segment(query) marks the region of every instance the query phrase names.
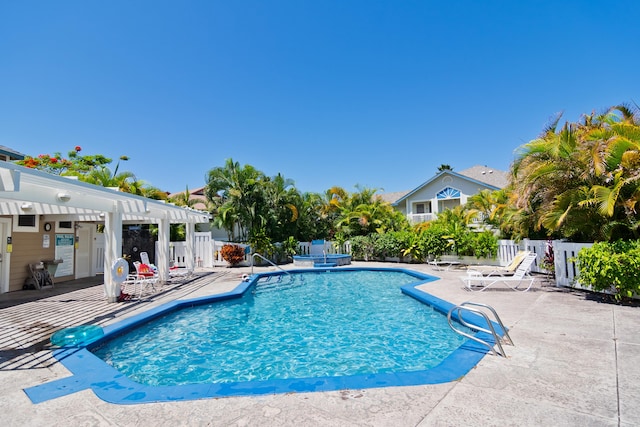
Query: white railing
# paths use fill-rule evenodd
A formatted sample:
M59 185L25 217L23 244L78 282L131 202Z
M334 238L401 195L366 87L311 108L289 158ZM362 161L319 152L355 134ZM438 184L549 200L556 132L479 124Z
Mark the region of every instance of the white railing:
M425 213L423 214L409 214L408 213L407 218L410 224L414 225L420 223L435 220L436 218L436 214L432 213Z

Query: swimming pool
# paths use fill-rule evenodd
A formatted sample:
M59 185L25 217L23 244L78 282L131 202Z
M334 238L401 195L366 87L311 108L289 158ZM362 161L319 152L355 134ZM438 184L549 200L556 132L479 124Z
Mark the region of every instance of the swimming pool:
M465 341L463 337L452 332L445 316L426 305L401 293L400 288L417 280L404 272L387 271L337 271L330 273L309 272L267 277L238 299L190 307L153 320L135 330L107 342L91 352L136 382L153 386L207 383L230 383L243 381L373 374L388 372L425 370L438 364Z
M219 310L224 306L244 306L244 315L251 316L251 305L261 301L258 294L264 290L265 282L274 281L274 289L278 287L277 274L269 273L253 276L251 281L240 284L236 291L214 297L187 301L177 301L105 329L105 336L86 348L58 350L55 354L75 376L25 390L34 403L90 387L101 399L114 403L135 403L260 394L322 391L342 389L427 384L451 381L462 376L480 360L487 350L471 341L459 340L442 356L431 362L419 359L425 347L424 338L416 338L420 328L414 325L407 329L413 330L414 347L404 358L408 365L399 366L397 360L383 367L378 361L373 366L344 368L341 363L332 363L338 355L323 355L320 359L329 359L331 363L317 372L293 370L290 374L265 375L259 370L242 377L219 378L219 373L201 373L173 382L162 379L129 378L121 365L117 369L105 363L90 351L100 352L106 342L143 324L154 328L150 320L165 316L182 316L185 307L195 307L199 310L215 301L227 301L210 305ZM403 269L357 269L348 268L337 270L299 270L298 272L332 279L338 274L362 275L378 272L403 277L402 282L391 285L406 300L413 305L411 317L418 313L435 314L443 319L452 305L416 289L418 285L434 280L434 277ZM187 362L187 366L196 365L219 365L224 361L209 354L199 356L202 363ZM318 301L334 297L335 288L323 293L315 289L307 289L301 294L314 294L320 298L311 305L319 305ZM185 353L171 355L173 362L161 362L148 370L170 369ZM357 329L360 334L379 331L383 327L369 324ZM368 348L355 359L367 362L374 351ZM370 284L361 282L366 277L361 276L354 288L364 289ZM288 356L271 364L300 359L299 355L292 358ZM290 285L294 291L306 287L308 283ZM152 350L134 350L123 351L119 357L126 358L127 353ZM342 325L357 325L362 322L344 320ZM304 337L299 336L284 341L304 341ZM262 351L270 352L274 344L270 344ZM328 346L320 342L318 347L326 350ZM256 360L254 356L243 358L250 362ZM386 355L389 348L377 352ZM343 305L352 301L341 301ZM438 339L438 346L444 340Z

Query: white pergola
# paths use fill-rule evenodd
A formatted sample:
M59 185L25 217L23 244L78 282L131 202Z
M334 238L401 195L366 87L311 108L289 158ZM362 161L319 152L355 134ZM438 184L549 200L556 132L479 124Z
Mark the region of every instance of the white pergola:
M122 241L122 227L123 223L150 224L158 224L158 247L157 258L160 281L168 281L170 264L169 253L170 237L169 224L186 223L187 253L186 260L187 268L194 269L194 232L196 223L209 223L210 213L195 210L106 188L16 165L12 163L0 161L0 215L61 215L64 220L83 222L105 223L105 258L104 262L105 284L108 300L115 301L118 291L113 275L112 266L121 255Z

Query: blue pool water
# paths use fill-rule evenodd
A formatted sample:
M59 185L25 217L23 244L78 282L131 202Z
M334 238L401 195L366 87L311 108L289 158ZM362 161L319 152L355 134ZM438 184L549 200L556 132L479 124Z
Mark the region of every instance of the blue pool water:
M387 268L344 268L295 270L303 276L278 278L277 272L256 274L229 292L188 300L176 300L105 327L103 336L97 336L77 347L64 347L53 351L54 355L72 375L23 389L34 404L88 389L105 401L116 404L132 404L282 393L294 393L396 386L436 384L454 381L466 375L487 353L488 348L471 340L464 341L442 326L448 312L455 306L418 288L438 278L411 270ZM478 315L465 316L465 321L486 327L486 322ZM478 331L476 337L492 343L493 337ZM338 278L346 278L344 285L338 285ZM100 354L108 363L95 355Z
M334 271L328 272L308 272L290 275L269 276L261 280L240 298L182 309L151 321L92 350L99 357L134 381L152 386L259 381L279 379L326 377L417 371L429 369L439 364L464 342L464 338L452 332L444 315L433 308L403 294L400 287L416 282L416 277L397 271Z

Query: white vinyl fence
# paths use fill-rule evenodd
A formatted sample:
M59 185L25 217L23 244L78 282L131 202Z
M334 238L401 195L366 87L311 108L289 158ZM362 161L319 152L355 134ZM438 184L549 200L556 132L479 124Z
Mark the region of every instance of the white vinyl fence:
M558 240L551 241L554 255L555 275L555 282L557 286L585 288L575 281L579 272L576 260L580 249L592 246L594 243L571 243ZM531 271L541 273L549 273L541 265L546 253L548 242L544 240L533 240L525 239L521 242L517 243L510 240L499 240L499 248L498 255L500 259L500 265L507 265L517 250L527 250L535 253L537 257ZM503 254L512 256L508 259Z
M576 281L579 271L576 263L576 259L580 249L587 247L591 247L594 243L573 243L558 241L554 241L555 269L555 277L557 286L575 287L579 288L586 289Z
M572 287L582 287L575 281L578 274L578 268L575 260L581 247L591 247L593 243L571 243L555 240L551 242L553 248L555 264L555 280L557 286ZM210 232L197 232L195 236L194 260L195 266L208 268L226 266L227 262L221 257L221 248L226 244L232 244L247 248L249 245L212 240ZM507 266L519 250L529 250L538 256L532 267L532 272L543 273L549 273L541 265L546 253L548 242L544 240L533 240L525 239L520 242L509 240L498 240L498 259L501 266ZM349 242L337 249L331 241L299 242L298 254L308 254L319 253L334 254L339 253L350 254L351 250ZM171 258L175 264L182 267L186 266L186 242L171 242ZM245 252L245 260L239 265L251 266L250 249Z
M226 266L229 264L221 257L221 248L226 244L231 244L245 248L249 245L243 244L212 240L210 232L196 232L194 239L194 266L199 267L210 268L222 266ZM170 251L171 259L177 266L182 267L186 266L186 242L170 242ZM238 265L250 266L250 254L245 253L245 260Z
M209 232L195 232L194 263L196 267L214 268L213 267L227 266L229 264L222 258L221 251L222 247L227 244L231 244L245 248L245 260L238 265L245 266L251 266L250 249L246 249L250 245L232 242L213 240ZM299 254L325 253L329 254L344 253L350 253L350 242L345 243L341 248L337 249L333 243L329 241L315 241L311 242L300 242L298 249ZM186 266L186 242L170 242L170 257L174 264L181 267Z

